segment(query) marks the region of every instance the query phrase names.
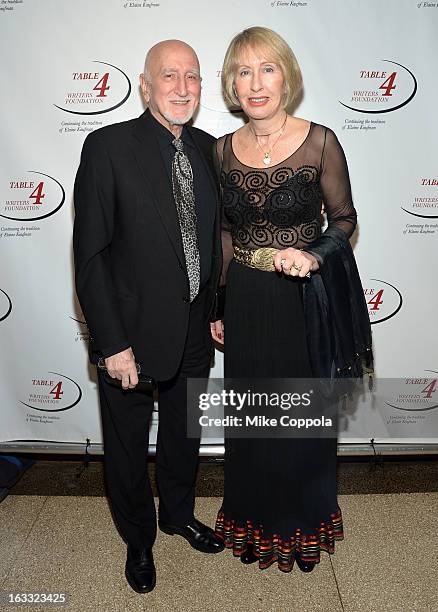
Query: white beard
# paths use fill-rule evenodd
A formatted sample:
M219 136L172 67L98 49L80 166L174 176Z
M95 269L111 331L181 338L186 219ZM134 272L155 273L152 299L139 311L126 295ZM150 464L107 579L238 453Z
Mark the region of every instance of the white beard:
M187 115L182 118L180 117L174 117L168 113L163 113L163 115L168 122L173 125L183 125L190 121L193 115L193 110L190 110L187 114Z

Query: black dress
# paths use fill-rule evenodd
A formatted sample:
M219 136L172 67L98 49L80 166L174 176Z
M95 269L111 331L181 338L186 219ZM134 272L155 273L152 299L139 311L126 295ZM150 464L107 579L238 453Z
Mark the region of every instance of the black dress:
M234 154L231 135L222 137L217 144L223 199L223 241L224 263L223 279L226 283L224 373L226 378L308 378L319 375L311 369L307 345L301 286L306 280L251 268L232 259L234 245L248 250L262 247L303 248L314 254L323 266L317 248L312 252L312 244L321 234L321 205L323 200L329 226L335 224L349 236L355 228L356 214L352 203L348 170L342 149L334 133L323 126L311 122L306 140L289 158L270 168L252 168L241 163ZM321 549L333 554L335 540L343 539L342 518L336 495L336 440L300 438L225 439L225 497L216 522L216 532L237 557L252 543L262 570L278 560L278 568L287 572L293 568L295 551L299 552L304 562L319 562Z

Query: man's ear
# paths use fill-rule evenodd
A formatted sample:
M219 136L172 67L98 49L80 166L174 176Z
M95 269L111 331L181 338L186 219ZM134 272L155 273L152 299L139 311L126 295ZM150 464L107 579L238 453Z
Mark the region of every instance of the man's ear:
M149 84L150 83L146 82L143 72L139 76L139 78L140 86L143 97L147 105L149 103L150 95L149 88Z

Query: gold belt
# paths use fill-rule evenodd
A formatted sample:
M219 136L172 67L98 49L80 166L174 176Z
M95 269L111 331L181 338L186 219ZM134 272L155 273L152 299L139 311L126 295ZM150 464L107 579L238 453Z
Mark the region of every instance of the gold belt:
M275 267L273 261L274 257L278 251L278 249L271 247L264 247L253 250L240 248L241 247L234 246L234 257L238 262L250 267L265 271L275 271Z

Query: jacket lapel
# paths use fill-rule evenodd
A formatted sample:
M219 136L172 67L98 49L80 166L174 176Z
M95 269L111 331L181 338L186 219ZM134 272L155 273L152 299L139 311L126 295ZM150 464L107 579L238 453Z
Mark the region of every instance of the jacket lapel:
M133 131L134 155L144 180L147 193L152 195L151 200L165 228L172 246L181 264L185 267L185 262L178 216L171 186L158 143L151 125L150 113L146 111L135 122Z
M221 231L221 226L220 203L217 183L215 179L213 157L213 152L211 147L206 148L201 146L200 142L198 139L196 130L189 127L188 128L193 141L202 159L208 176L213 188L213 191L216 195L216 207L213 236L214 241L213 250L213 258L212 273L210 281L210 284L216 288L222 264Z
M198 140L196 130L190 127L187 128L198 151L202 160L214 192L217 193L217 185L214 179L213 172L213 166L212 151L201 146Z

